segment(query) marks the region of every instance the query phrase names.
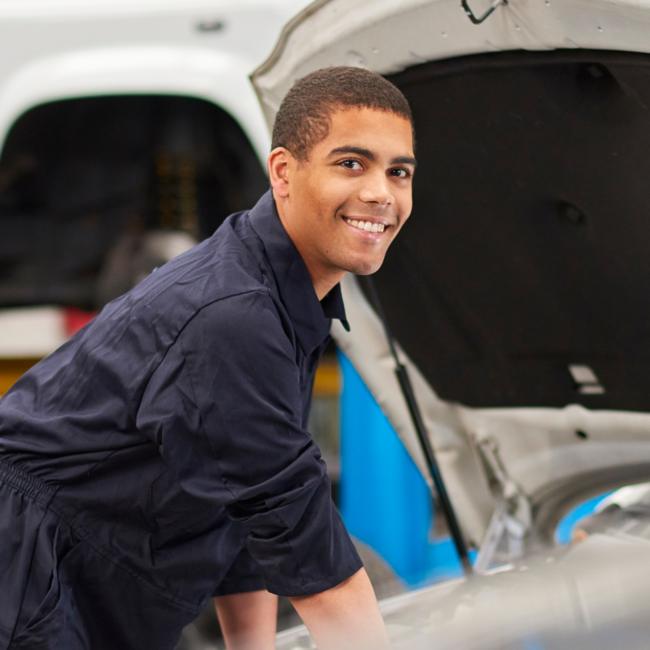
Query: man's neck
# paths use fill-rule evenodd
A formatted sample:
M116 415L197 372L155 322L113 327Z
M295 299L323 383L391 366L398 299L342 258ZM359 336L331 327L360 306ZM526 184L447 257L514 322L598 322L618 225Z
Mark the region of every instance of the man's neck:
M339 269L326 268L315 259L311 257L308 250L302 250L301 243L297 238L292 237L291 233L287 228L287 233L292 240L303 260L310 276L317 296L319 301L323 299L342 279L346 272Z
M335 275L321 276L314 274L307 263L306 264L307 268L313 283L315 291L320 302L339 282L340 282L345 274L344 271L337 272Z
M345 275L345 271L337 268L332 268L325 265L319 260L314 255L308 246L304 246L300 238L297 234L291 227L291 222L283 213L282 207L276 200L276 205L280 220L286 232L296 247L304 262L309 274L319 301L323 299L342 279Z

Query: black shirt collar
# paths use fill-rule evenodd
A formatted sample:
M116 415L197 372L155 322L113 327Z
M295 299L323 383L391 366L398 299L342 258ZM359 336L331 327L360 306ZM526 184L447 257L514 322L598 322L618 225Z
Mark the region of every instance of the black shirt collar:
M280 297L293 323L296 335L305 354L309 355L328 337L332 317L339 319L345 328L349 330L340 288L338 284L319 302L311 278L299 252L286 232L279 218L271 189L261 197L249 214L251 225L262 241L268 259L276 280Z

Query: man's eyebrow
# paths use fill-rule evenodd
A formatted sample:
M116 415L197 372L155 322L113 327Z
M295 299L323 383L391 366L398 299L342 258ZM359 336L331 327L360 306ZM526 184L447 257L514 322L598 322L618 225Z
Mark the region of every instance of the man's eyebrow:
M328 157L332 157L341 154L354 154L362 156L372 161L376 160L375 154L371 151L365 148L351 145L346 145L333 149L328 155Z
M407 164L415 166L413 167L417 166L417 162L415 158L410 156L403 156L395 158L391 162L391 164Z
M355 154L366 158L374 162L376 159L376 155L368 149L352 145L345 145L333 149L328 155L328 157L333 157L342 154ZM408 164L415 167L417 163L416 159L411 156L401 156L394 158L391 162L391 164Z

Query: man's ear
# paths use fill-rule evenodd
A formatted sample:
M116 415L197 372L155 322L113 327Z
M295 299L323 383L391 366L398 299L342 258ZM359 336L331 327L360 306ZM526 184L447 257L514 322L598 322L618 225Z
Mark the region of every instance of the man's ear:
M288 198L289 194L289 172L291 153L283 147L278 147L272 151L269 155L267 163L270 181L272 187L275 195L280 198Z

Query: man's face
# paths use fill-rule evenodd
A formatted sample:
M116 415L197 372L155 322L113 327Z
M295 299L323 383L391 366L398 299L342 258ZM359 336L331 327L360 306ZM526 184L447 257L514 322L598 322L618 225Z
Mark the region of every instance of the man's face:
M286 190L286 196L279 196L274 182L274 192L283 223L306 263L311 274L341 275L346 271L363 275L375 272L381 265L390 244L410 214L412 207L412 179L415 167L411 125L409 121L393 113L363 108L333 112L328 136L312 148L307 161L299 162L288 153L286 166L287 184L281 188L281 195Z

